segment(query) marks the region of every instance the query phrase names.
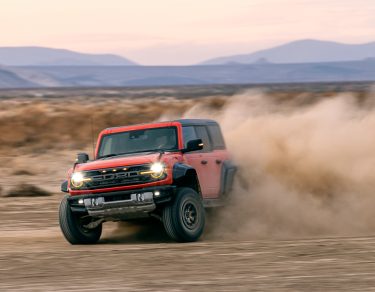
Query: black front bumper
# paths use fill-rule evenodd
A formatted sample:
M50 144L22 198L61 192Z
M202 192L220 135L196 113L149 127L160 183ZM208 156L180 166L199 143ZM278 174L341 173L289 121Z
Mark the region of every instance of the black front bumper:
M143 217L156 209L157 206L170 201L174 195L176 187L174 186L159 186L155 187L151 187L124 191L88 194L71 196L68 199L72 212L88 213L90 216L105 218L105 217L124 218L130 217L134 218L139 217Z

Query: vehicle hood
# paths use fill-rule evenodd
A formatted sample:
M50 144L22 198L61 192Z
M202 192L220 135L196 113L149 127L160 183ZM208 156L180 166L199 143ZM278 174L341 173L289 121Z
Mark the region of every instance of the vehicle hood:
M147 154L130 156L124 156L114 157L92 161L85 163L76 165L75 171L84 171L102 169L119 167L144 164L152 163L158 161L160 154L158 153L151 153Z

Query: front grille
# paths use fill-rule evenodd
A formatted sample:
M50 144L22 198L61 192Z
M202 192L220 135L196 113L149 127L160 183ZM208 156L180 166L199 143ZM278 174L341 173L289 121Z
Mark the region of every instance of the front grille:
M125 167L127 166L113 168L103 169L88 171L84 172L84 177L92 179L90 181L86 181L82 187L78 188L80 190L87 190L105 188L118 186L122 186L140 184L156 181L149 175L140 175L141 172L150 170L150 164L143 164L145 165L140 165Z

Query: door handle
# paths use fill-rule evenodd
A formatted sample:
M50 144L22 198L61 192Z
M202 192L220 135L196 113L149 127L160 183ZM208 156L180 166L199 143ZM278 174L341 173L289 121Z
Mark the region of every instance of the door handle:
M216 163L219 164L223 161L219 159L216 159Z
M203 160L202 159L201 164L205 165L209 162L207 160Z

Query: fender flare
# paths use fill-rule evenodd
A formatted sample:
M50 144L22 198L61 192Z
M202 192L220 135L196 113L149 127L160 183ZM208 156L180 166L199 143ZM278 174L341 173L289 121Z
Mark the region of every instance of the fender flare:
M173 167L173 180L175 181L180 179L187 175L188 170L189 171L193 171L196 172L194 168L188 165L180 163L175 163Z
M70 192L68 190L68 182L66 179L61 185L61 191L66 193Z
M196 190L198 194L202 196L200 187L199 180L196 170L192 167L188 165L181 163L175 163L173 167L173 184L177 186L181 186L190 187Z
M221 173L220 192L220 196L222 197L226 197L231 191L233 186L234 180L235 175L237 171L237 166L233 164L234 163L229 160L227 160L223 162L223 164Z

